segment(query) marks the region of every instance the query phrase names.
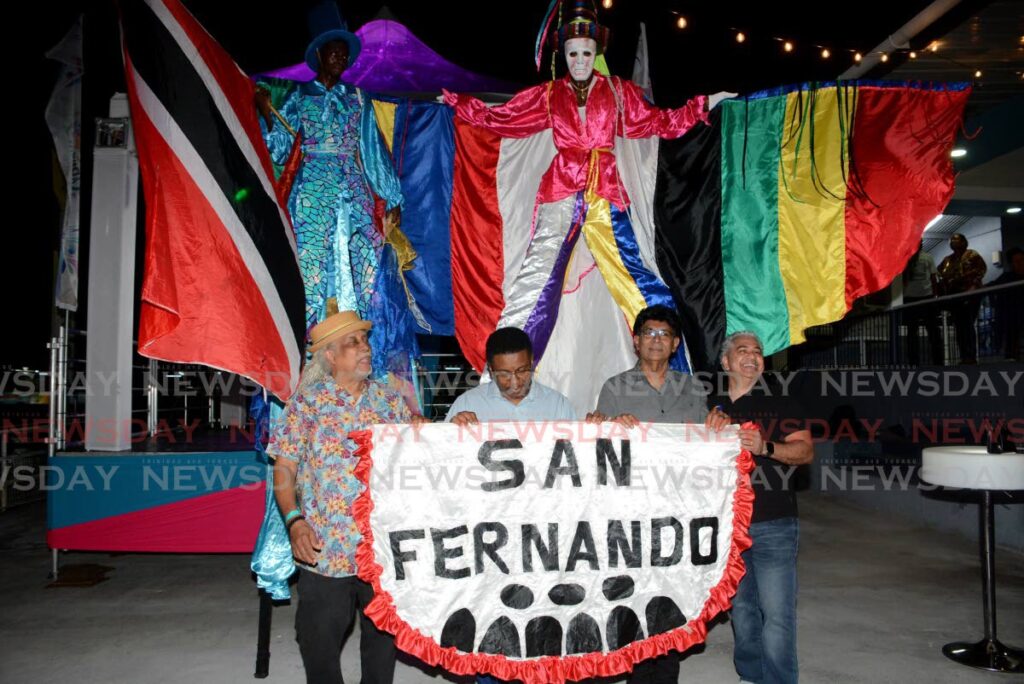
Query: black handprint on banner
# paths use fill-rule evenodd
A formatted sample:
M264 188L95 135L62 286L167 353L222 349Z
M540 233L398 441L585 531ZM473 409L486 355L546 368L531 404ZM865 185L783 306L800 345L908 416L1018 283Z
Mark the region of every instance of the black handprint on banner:
M547 615L532 618L525 627L525 657L557 656L601 652L605 647L600 625L594 617L584 612L573 616L565 626L556 617ZM454 647L460 651L499 654L515 658L520 657L523 650L519 631L509 616L499 616L488 627L476 647L476 621L470 609L462 608L451 615L443 627L440 646ZM646 637L638 613L628 605L617 605L610 612L605 629L608 650L615 650ZM660 634L685 625L686 618L673 600L665 596L656 596L648 601L644 613L648 636ZM575 606L586 602L586 590L581 584L560 582L548 590L548 599L556 606ZM635 581L629 575L616 575L602 581L602 596L609 602L625 601L635 595ZM502 588L499 598L505 606L514 610L523 610L531 607L535 602L534 591L525 585L509 584Z

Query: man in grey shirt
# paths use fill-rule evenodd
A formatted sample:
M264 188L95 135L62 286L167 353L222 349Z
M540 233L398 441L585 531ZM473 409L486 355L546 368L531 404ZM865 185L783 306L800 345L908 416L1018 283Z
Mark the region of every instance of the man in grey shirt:
M655 305L641 311L633 324L634 344L639 360L635 367L608 379L601 390L596 411L587 415L587 421L612 420L630 429L641 423L702 423L717 431L729 424L730 418L717 407L708 412L706 392L691 375L670 369L669 363L681 343L681 323L677 313L666 306ZM639 663L629 679L629 684L649 684L678 681L680 667L678 653L671 653Z
M902 309L902 316L908 327L907 344L907 361L912 365L918 365L920 356L920 326L924 326L927 335L931 357L931 363L938 365L943 362L943 342L938 318L939 310L934 306L919 304ZM937 292L937 271L934 259L931 254L924 250L922 241L917 252L909 261L902 275L903 289L903 304L908 305L934 298Z
M669 423L705 423L717 429L728 424L728 419L719 411L708 412L706 393L700 383L689 374L670 369L669 364L681 343L680 321L677 313L666 306L656 305L643 310L638 314L633 327L635 348L639 359L635 367L610 378L605 382L599 396L597 410L587 417L617 421L627 427L633 427L642 422Z
M908 303L934 297L937 289L937 271L934 257L928 252L924 250L923 239L917 252L910 259L902 275L904 302Z

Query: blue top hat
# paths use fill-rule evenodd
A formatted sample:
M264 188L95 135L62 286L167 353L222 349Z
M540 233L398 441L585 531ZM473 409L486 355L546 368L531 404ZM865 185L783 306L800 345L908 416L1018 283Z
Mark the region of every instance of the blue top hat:
M348 66L354 64L361 50L361 41L355 34L347 30L347 25L341 15L335 0L325 0L312 7L308 14L308 24L312 40L305 52L305 63L315 72L319 72L319 60L316 52L324 45L333 41L344 41L348 46L349 55Z

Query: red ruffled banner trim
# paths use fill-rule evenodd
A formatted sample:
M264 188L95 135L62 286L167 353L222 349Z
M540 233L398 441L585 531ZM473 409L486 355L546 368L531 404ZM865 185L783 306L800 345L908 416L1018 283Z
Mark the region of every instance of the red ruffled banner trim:
M373 463L372 430L349 433L357 445L356 455L359 460L353 473L365 486L353 505L353 515L362 537L356 550L357 576L372 586L375 595L363 612L379 629L394 635L397 648L416 657L429 665L438 667L457 675L489 674L506 681L520 680L525 684L560 683L598 677L616 676L632 671L634 664L665 654L671 650L682 652L706 640L707 624L721 612L731 607L731 600L746 569L740 554L752 545L748 531L754 497L749 475L755 465L750 451L742 450L737 457L738 482L733 501L733 532L728 564L719 583L712 589L700 615L677 629L647 638L611 652L560 657L550 656L526 660L513 660L501 655L460 652L453 647L445 648L398 617L392 596L380 585L381 566L374 557L370 516L374 506L369 487ZM742 428L757 427L752 423L745 423Z

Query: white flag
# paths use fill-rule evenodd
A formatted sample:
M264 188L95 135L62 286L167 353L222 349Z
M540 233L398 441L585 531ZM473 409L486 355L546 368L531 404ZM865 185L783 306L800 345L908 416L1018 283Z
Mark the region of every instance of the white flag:
M76 311L78 302L80 173L81 122L81 83L83 71L82 46L82 19L81 14L63 39L45 55L62 64L59 76L45 111L45 118L53 139L55 150L65 181L66 188L55 300L56 306L71 311Z
M652 103L654 102L649 66L648 52L645 23L640 22L640 31L632 76L633 82L640 87L648 100Z

